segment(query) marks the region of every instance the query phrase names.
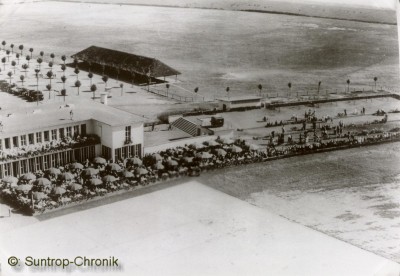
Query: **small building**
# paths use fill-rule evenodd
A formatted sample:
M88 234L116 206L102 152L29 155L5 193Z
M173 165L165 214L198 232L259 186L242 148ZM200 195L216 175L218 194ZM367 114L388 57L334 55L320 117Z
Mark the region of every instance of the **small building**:
M0 179L8 175L19 176L28 172L44 171L52 167L58 167L74 161L83 162L87 159L91 162L94 157L101 156L108 160L123 160L129 157L137 156L142 157L144 139L143 118L139 116L99 103L89 103L81 102L77 104L69 105L50 104L40 108L28 108L4 111L0 111L0 119L2 126L0 133Z
M245 108L256 108L261 107L261 101L262 97L251 95L246 95L244 96L239 96L229 97L219 98L217 99L219 103L219 109L225 111L226 111Z

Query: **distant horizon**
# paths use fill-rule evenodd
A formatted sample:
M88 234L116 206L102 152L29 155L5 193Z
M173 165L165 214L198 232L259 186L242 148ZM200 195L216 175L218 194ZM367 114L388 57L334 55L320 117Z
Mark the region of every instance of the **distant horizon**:
M304 0L300 1L296 0L265 0L265 2L281 2L301 4L313 4L317 5L342 6L355 7L372 8L385 9L396 10L397 3L396 0ZM116 0L109 0L108 3L114 3L118 4L122 1ZM187 4L187 1L182 0L182 4ZM83 0L82 2L91 2L91 0L86 0L88 1ZM137 1L132 1L132 4L137 4ZM242 0L237 2L247 2ZM54 0L57 1L63 1L61 0ZM0 0L0 5L2 1L4 1ZM24 0L20 2L25 2Z
M396 0L304 0L300 2L295 0L284 0L284 2L291 2L295 3L312 4L325 5L323 4L330 5L340 6L343 5L357 7L357 6L369 8L376 8L387 9L396 10ZM280 0L267 0L269 1L273 1L280 2Z

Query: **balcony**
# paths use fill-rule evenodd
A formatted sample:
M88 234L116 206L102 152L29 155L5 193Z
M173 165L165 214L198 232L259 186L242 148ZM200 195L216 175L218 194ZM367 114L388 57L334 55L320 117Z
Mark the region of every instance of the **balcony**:
M4 162L15 161L21 159L34 157L44 155L42 154L52 153L65 150L83 147L86 146L95 145L100 143L100 138L96 135L91 134L83 137L77 136L76 138L66 137L59 140L54 140L46 142L38 143L30 145L7 149L0 151L0 162Z

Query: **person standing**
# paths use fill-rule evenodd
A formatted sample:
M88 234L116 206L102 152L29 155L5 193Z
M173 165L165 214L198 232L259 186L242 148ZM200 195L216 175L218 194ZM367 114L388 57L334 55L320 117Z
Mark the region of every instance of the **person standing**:
M73 110L71 110L70 113L70 119L73 120Z

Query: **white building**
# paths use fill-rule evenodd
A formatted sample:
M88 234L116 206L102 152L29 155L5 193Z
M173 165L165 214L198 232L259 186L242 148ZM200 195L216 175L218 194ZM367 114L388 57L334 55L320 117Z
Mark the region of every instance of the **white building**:
M219 109L223 110L224 111L228 111L233 109L244 108L248 107L249 108L260 107L261 105L261 101L262 97L251 95L246 95L244 96L239 96L229 97L219 98L217 99L219 103Z
M33 172L63 165L73 161L83 162L87 159L91 161L97 155L113 161L130 157L143 155L143 146L144 134L142 117L108 106L92 102L88 103L83 102L78 104L70 105L51 104L40 107L19 109L0 112L0 178L9 175L18 176L28 172Z

